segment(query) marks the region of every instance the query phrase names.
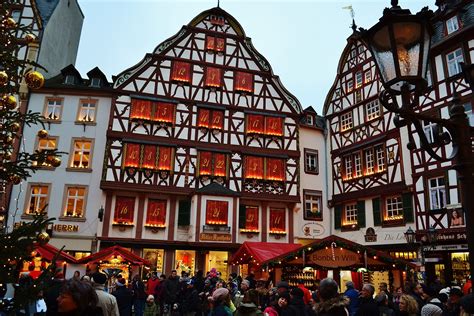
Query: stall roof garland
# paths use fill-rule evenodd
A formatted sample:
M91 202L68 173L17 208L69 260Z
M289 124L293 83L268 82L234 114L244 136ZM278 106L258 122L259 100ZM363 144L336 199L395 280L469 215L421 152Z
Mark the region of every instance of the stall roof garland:
M138 256L134 254L125 248L120 246L116 245L111 247L103 249L100 251L89 256L83 258L78 261L80 263L91 263L95 262L106 261L110 258L118 257L118 256L122 257L124 261L127 261L134 265L144 265L149 266L151 265L149 261Z
M364 254L366 252L368 258L373 258L393 267L407 267L414 268L415 264L405 260L393 257L389 254L383 251L378 250L351 241L337 236L332 235L303 246L296 250L290 252L278 257L273 258L267 262L271 266L279 265L283 261L288 261L297 259L303 256L303 252L313 251L334 246L338 248L342 248Z

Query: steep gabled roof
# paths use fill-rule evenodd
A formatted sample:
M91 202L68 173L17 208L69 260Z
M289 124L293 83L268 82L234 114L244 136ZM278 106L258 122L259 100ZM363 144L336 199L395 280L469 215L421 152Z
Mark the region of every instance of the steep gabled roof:
M226 196L238 196L241 194L240 193L229 189L215 182L212 182L212 183L197 190L196 189L196 193L202 194Z

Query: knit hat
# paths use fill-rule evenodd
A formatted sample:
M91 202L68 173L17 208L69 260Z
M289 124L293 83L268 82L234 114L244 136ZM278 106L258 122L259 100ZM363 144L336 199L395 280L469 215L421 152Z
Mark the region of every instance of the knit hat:
M150 301L154 301L154 296L152 295L148 295L147 299L145 300Z
M91 277L92 281L97 284L101 284L101 285L105 284L107 280L107 276L104 274L99 272L95 272Z
M474 294L472 293L470 294L465 296L461 298L460 303L465 312L472 314L474 314Z
M123 278L119 278L118 280L117 278L116 285L120 287L122 286L125 286L126 282L127 281Z
M460 288L456 287L452 287L449 293L449 296L457 296L462 297L463 295L462 290Z
M432 304L429 303L422 307L421 312L421 316L442 316L443 311L442 310L439 306Z
M244 279L241 283L242 286L242 284L248 286L246 287L250 287L250 281L249 281L245 279L245 281Z
M216 301L222 296L228 295L229 293L228 289L224 288L219 288L215 289L212 295L213 300Z

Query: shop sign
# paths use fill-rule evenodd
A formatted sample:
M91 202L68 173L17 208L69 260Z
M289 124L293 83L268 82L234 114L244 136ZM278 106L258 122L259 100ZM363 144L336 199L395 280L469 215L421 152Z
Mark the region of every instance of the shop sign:
M231 234L227 234L209 233L201 233L200 236L200 240L205 241L218 241L227 242L231 241Z
M427 251L467 251L468 249L468 248L467 244L461 244L457 245L438 245L430 247Z
M322 235L325 233L325 229L324 228L321 224L313 222L311 222L304 225L303 224L302 231L305 237L317 237Z
M455 241L458 240L466 240L467 236L466 237L466 233L439 233L437 239L438 241L451 240Z
M360 255L347 249L343 249L334 247L335 248L329 247L331 248L318 250L312 253L307 255L308 264L316 264L325 267L332 268L345 267L353 265L360 263Z
M377 240L377 234L375 232L374 228L370 227L368 229L367 227L366 234L364 235L366 243L367 242L376 242Z
M77 225L56 224L55 224L53 227L53 230L57 232L78 232L79 230L79 226Z

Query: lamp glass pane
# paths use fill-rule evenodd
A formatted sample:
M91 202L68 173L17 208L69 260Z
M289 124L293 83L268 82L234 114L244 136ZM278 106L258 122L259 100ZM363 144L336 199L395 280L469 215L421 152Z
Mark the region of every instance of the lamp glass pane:
M379 67L380 72L385 82L387 82L395 78L396 76L395 66L393 53L391 48L392 48L390 40L390 34L388 26L384 26L374 34L371 45L372 47L372 51Z
M421 31L421 27L420 23L410 22L393 23L393 29L397 52L397 56L399 63L401 77L408 76L416 76L418 72L420 53Z

